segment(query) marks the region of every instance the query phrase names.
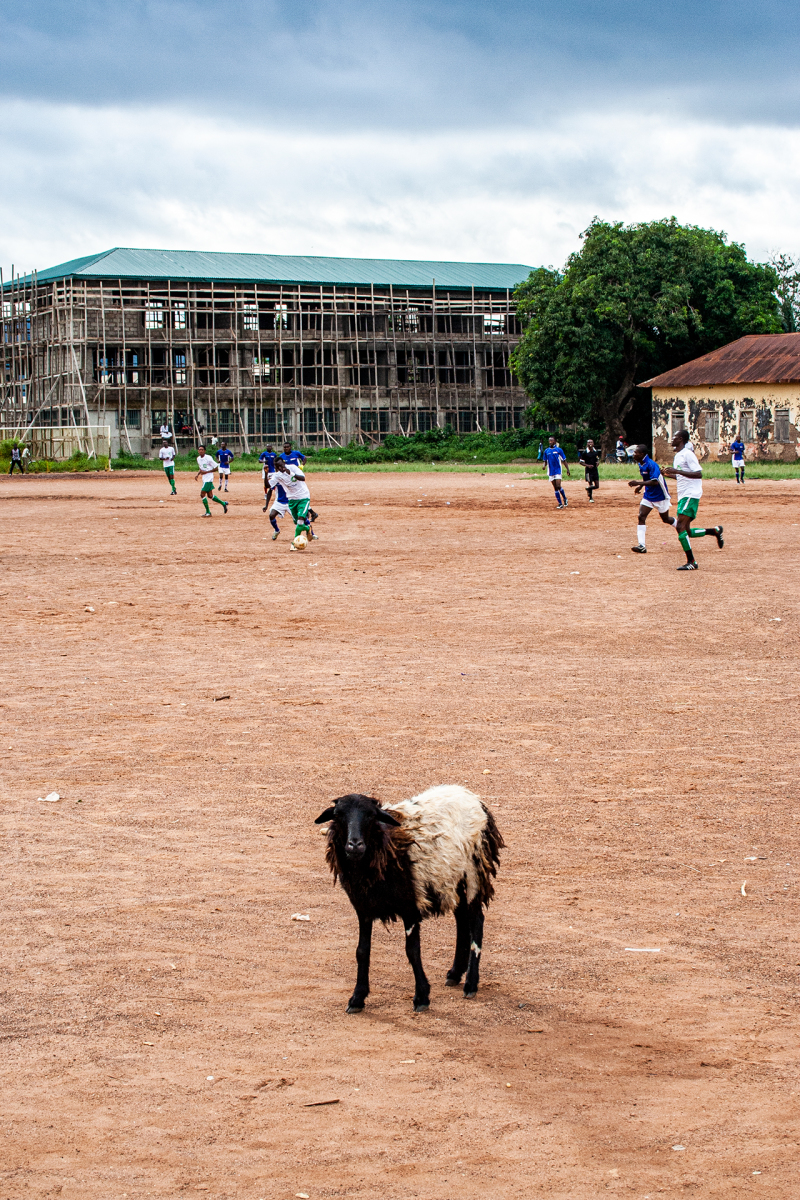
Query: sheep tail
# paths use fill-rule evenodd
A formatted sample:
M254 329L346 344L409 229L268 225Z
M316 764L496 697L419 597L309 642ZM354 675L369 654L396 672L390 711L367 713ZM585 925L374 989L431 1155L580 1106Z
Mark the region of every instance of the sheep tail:
M492 880L496 877L499 864L499 851L506 845L492 814L486 806L481 804L486 816L486 824L482 832L479 846L474 856L478 885L478 893L482 906L486 908L494 895L494 886Z

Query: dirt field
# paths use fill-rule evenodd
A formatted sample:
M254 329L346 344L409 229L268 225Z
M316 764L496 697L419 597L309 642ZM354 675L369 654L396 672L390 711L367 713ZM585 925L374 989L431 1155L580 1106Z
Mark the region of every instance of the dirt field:
M676 536L651 519L649 555L634 557L636 503L623 483L605 485L591 508L579 481L567 485L571 509L555 512L550 487L508 476L312 476L320 541L304 554L289 554L289 527L273 545L255 476L233 476L230 515L200 520L199 485L180 475L174 501L160 474L0 481L4 673L2 767L4 965L0 1200L57 1196L70 1200L158 1197L501 1199L593 1200L597 1196L798 1197L798 598L800 594L800 481L708 484L698 520L723 521L728 544L695 543L701 571L682 575ZM487 921L480 992L474 1002L443 986L455 939L450 917L423 926L423 957L433 988L430 1012L414 1015L401 929L376 929L371 995L360 1017L343 1011L354 980L355 915L325 869L318 813L343 791L372 792L388 803L449 780L474 788L493 809L508 845Z

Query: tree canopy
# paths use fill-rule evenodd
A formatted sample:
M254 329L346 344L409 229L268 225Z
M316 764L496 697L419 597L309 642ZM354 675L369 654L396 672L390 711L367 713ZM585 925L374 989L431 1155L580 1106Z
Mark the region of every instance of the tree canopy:
M563 423L590 422L604 426L603 449L609 452L633 403L637 380L649 378L749 333L782 332L783 326L775 293L778 277L772 266L750 262L743 247L715 231L680 224L672 219L627 226L595 219L582 236L583 248L570 256L563 272L543 267L533 271L514 293L524 334L512 358L512 368L531 397L535 416Z

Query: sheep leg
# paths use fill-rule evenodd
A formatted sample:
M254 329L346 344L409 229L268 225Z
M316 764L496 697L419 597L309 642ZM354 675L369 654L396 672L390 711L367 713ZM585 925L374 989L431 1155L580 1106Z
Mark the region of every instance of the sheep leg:
M406 954L414 973L415 980L414 1011L426 1011L429 1007L430 985L422 966L421 953L420 926L417 918L410 926L405 924L405 944Z
M464 997L473 999L478 991L480 959L482 948L484 917L482 904L480 898L476 897L469 907L470 945L469 960L464 988Z
M346 1008L346 1013L356 1013L363 1011L365 999L369 993L369 974L373 921L370 916L363 916L359 914L359 939L356 951L357 969L357 979L355 988Z
M446 977L446 986L455 987L459 985L468 965L470 952L470 926L468 906L465 898L462 894L454 913L457 933L455 954L453 964Z

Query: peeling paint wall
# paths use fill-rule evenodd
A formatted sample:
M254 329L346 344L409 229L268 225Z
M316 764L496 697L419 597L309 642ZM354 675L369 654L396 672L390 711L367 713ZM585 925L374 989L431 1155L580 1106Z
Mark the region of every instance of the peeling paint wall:
M688 388L652 389L652 432L654 455L664 461L672 454L671 440L678 427L686 426L700 461L723 461L728 460L730 444L739 432L746 444L746 459L756 461L796 461L800 456L800 383L780 384L754 384L750 383ZM788 420L780 415L788 413Z

